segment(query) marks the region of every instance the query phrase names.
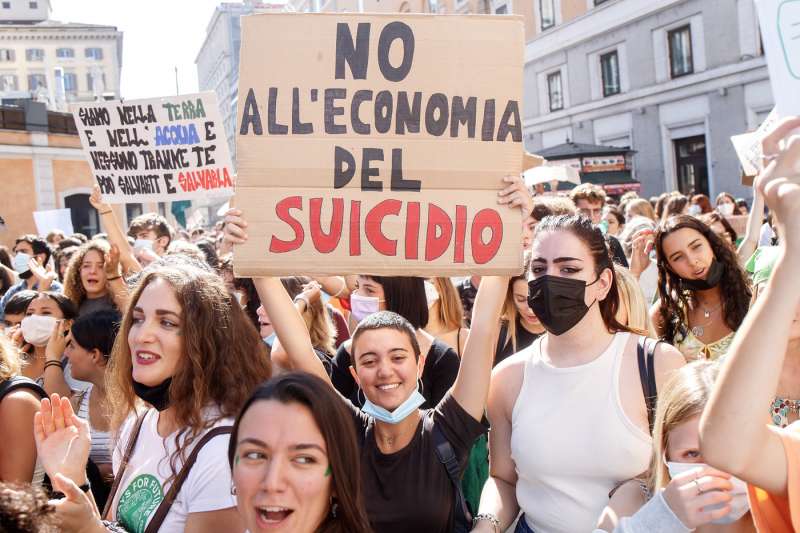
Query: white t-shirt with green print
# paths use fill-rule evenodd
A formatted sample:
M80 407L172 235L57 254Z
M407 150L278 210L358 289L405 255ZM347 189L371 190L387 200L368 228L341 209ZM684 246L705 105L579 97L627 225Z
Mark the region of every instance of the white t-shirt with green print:
M169 485L164 482L171 477L170 458L175 451L174 434L164 439L157 433L158 411L150 409L143 423L132 455L113 502L111 517L122 525L131 533L142 533L169 489ZM201 450L178 495L160 528L160 533L183 533L188 514L226 509L236 506L235 496L231 495L232 480L227 458L229 434L215 436ZM113 467L115 475L121 462L135 419L132 415L124 424L113 454ZM233 419L222 419L213 426L233 425ZM192 445L200 440L200 434ZM181 466L180 462L176 465L179 471ZM191 452L191 445L186 454Z

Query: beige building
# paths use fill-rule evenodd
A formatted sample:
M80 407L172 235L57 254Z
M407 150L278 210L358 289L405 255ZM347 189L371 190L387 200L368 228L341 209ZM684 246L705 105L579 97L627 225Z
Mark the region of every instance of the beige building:
M49 111L40 103L28 103L23 106L0 106L0 169L3 181L3 195L0 201L0 215L5 223L0 228L0 244L11 247L20 234L37 232L33 212L46 210L70 208L74 230L90 236L102 230L99 225L99 217L88 201L94 181L83 151L71 114ZM174 223L164 203L113 205L119 223L126 227L130 219L145 211L158 211Z
M50 5L49 0L0 0L0 100L7 102L29 99L45 103L52 110L67 111L71 102L94 101L101 98L116 99L120 96L120 76L122 60L122 34L116 27L76 23L63 23L49 19Z
M526 41L530 42L542 32L571 21L585 14L594 7L611 0L528 0L524 2L512 0L289 0L288 4L298 12L397 12L455 14L515 14L523 17L526 31Z

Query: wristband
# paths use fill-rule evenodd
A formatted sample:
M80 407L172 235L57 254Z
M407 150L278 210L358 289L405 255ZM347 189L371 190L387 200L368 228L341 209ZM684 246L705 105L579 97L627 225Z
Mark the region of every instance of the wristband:
M295 304L299 301L303 301L305 304L306 309L310 309L310 303L307 297L302 294L299 294L294 298L293 303Z
M87 493L91 490L91 486L89 481L87 478L86 482L78 486L78 487L83 493ZM52 495L52 499L62 499L67 497L63 492L57 491L53 491Z
M493 514L489 513L478 513L473 519L473 529L479 521L489 521L494 527L495 531L499 533L500 529L500 522L497 516Z
M121 278L121 275L118 275L113 277L107 278L107 281L113 281Z
M109 210L103 211L99 211L100 216L101 215L103 215L107 214L112 213L112 210L110 208Z
M64 368L63 361L50 360L46 361L44 365L44 368L46 371L48 367L55 366L59 367L59 369L63 371Z

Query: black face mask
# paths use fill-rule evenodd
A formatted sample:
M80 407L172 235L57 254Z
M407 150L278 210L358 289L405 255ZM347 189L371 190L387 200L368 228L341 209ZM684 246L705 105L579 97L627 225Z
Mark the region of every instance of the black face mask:
M683 288L695 291L699 291L708 290L716 287L720 283L724 270L724 266L715 259L713 259L708 271L706 279L688 280L681 277L681 284Z
M553 335L559 336L573 328L585 316L589 309L585 302L585 288L597 282L597 280L587 285L585 281L557 276L545 275L529 282L529 290L528 303L546 330Z
M133 381L133 388L136 395L141 399L155 408L159 412L166 410L169 406L169 390L172 379L171 377L156 386L149 386Z

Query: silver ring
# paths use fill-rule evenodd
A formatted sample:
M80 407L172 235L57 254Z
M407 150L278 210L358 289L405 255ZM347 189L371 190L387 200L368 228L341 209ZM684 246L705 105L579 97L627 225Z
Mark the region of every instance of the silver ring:
M697 478L696 478L692 480L696 487L698 492L698 495L702 495L704 492L701 488L699 484L699 482Z

